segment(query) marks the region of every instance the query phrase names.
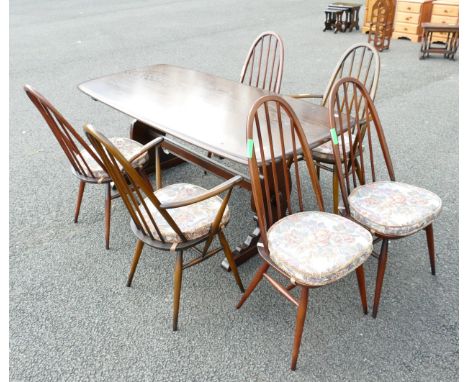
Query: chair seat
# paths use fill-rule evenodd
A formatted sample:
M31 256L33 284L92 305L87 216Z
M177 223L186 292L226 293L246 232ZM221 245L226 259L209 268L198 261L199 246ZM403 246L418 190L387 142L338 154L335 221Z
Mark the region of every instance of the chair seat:
M334 214L312 211L308 211L287 216L277 222L269 229L267 234L270 257L278 267L291 277L298 281L313 286L325 285L341 278L361 265L369 256L373 250L372 235L364 228L348 219Z
M114 137L109 139L114 146L118 149L127 160L140 151L143 146L142 144L131 139L123 137ZM107 173L94 159L87 150L82 150L81 154L88 165L92 173L91 173L84 164L83 167L85 169L86 175L93 176L97 178L106 179L111 179ZM144 165L148 161L149 157L148 152L133 162L133 167L137 168ZM77 159L81 162L81 157Z
M222 199L217 196L205 200L188 206L177 208L167 210L170 215L188 240L194 240L208 234L211 226L222 203ZM207 191L206 189L195 185L184 183L179 183L164 187L154 192L155 195L162 204L166 203L186 200L197 196ZM180 243L182 240L158 211L148 198L144 198L150 213L157 225L165 242L172 243ZM147 212L140 206L143 216L155 239L160 240L159 236L151 221ZM228 224L230 215L228 206L226 206L221 222L221 228Z
M312 150L312 155L315 160L321 160L329 162L334 162L334 158L333 147L332 141L331 140L313 149ZM347 134L345 137L345 145L346 155L349 155L350 151L349 137ZM342 144L341 137L338 138L339 144L340 157L343 158L342 149ZM352 133L352 142L354 142L356 138L356 133Z
M431 224L440 213L442 206L442 201L436 194L422 188L403 183L388 181L380 181L360 186L353 190L348 198L351 217L365 226L378 233L391 236L405 236L416 232Z

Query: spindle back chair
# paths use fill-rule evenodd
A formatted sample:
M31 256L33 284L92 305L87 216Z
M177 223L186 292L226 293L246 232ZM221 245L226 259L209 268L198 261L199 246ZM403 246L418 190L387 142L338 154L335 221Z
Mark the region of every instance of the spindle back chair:
M283 72L284 52L284 48L282 40L278 34L274 32L262 32L255 40L250 49L242 69L241 74L240 82L252 86L256 87L276 93L280 93Z
M380 74L380 57L378 51L372 46L366 43L356 43L346 50L338 62L323 95L305 94L301 94L291 95L295 98L320 98L322 107L328 104L332 88L337 81L344 77L351 77L356 78L361 81L369 92L373 100L377 91ZM318 177L320 174L320 168L333 173L333 212L338 213L338 185L335 161L331 147L331 143L327 142L313 150L312 154L317 166ZM364 109L361 105L357 116L359 121L363 117ZM362 105L362 99L358 99L358 104Z
M104 165L96 154L86 142L76 131L72 126L56 108L40 93L29 85L25 85L24 89L27 95L43 117L66 156L71 165L72 172L80 181L74 216L74 223L78 222L79 213L86 183L106 184L105 211L105 248L109 250L110 228L111 200L119 196L111 193L111 181L110 177L106 176L106 171ZM91 166L90 160L94 161L98 165ZM99 173L95 172L98 167ZM87 159L85 153L89 155Z
M244 291L240 277L227 241L222 230L227 223L223 221L233 188L243 179L239 176L234 177L215 187L200 194L188 196L186 200L178 200L162 203L156 194L163 189L159 157L159 149L164 140L163 136L157 138L145 145L135 157L146 154L151 148L156 148L156 193L145 178L138 173L112 143L102 134L97 131L90 125L84 127L86 134L111 176L131 217L131 227L138 240L126 286L130 287L144 244L158 249L172 252L177 254L174 275L173 331L177 330L182 276L182 271L207 259L222 250L228 260L239 288ZM219 206L209 228L208 232L188 237L173 217L170 210L192 206L218 196L225 193L224 199L220 199ZM196 251L201 255L184 264L183 259L183 252L190 249ZM216 236L219 240L222 247L210 250L210 246ZM167 235L168 229L164 228L164 234L161 228L167 224L175 235ZM200 244L204 244L202 250L196 247Z
M334 247L315 248L309 252L309 246L300 257L299 264L295 264L298 273L288 268L287 261L282 262L272 256L269 239L275 227L290 218L299 219L306 217L311 224L300 224L305 231L304 239L312 237L319 231L323 231L321 224L333 220L332 226L340 225L344 222L353 229L360 230L364 235L367 246L371 245L371 238L369 233L357 225L344 218L324 212L321 190L310 149L299 120L289 104L282 97L275 95L260 97L252 106L247 123L247 152L253 199L257 214L260 236L258 251L264 261L237 306L238 310L247 299L263 277L278 291L298 308L294 342L290 369L295 370L298 356L307 308L309 289L330 283L342 277L351 271L356 270L363 309L366 314L367 308L364 275L362 264L371 252L355 254L359 258L352 267L347 269L349 262L345 259L337 259L336 273L328 275L326 281L318 271L312 269L320 262L315 256L319 253L333 251ZM271 277L267 272L270 266L280 274L291 282L287 287ZM279 235L289 248L289 239L293 248L298 243L288 235L281 234L281 229ZM299 300L292 296L289 291L297 286L301 289ZM302 275L310 275L315 273L318 277L305 279ZM292 248L292 261L296 262L295 254L299 254ZM307 271L301 268L301 261L308 265Z
M387 258L388 242L411 235L425 229L432 274L435 275L435 255L432 223L441 211L441 202L438 196L424 189L402 183L396 182L394 169L382 125L371 96L363 84L355 78L346 77L339 80L332 89L329 106L329 115L334 157L337 162L336 170L343 203L341 214L357 222L371 231L382 244L380 254L374 254L379 260L373 306L373 318L377 316ZM354 135L347 127L351 122L355 124ZM348 153L345 149L346 141L351 149ZM371 207L377 203L382 203L381 207ZM413 219L411 225L406 220ZM361 114L361 120L355 117ZM360 105L358 99L363 99Z

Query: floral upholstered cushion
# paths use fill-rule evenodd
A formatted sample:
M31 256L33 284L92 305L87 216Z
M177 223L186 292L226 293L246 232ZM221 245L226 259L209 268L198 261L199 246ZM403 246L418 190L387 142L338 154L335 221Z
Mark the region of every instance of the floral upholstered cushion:
M361 265L369 256L373 250L372 235L366 229L346 218L334 214L312 211L308 211L287 216L275 223L268 231L268 247L271 258L279 268L298 281L311 285L325 285L341 278Z
M128 138L120 137L114 137L109 139L114 146L118 149L127 160L140 151L143 145L135 141ZM107 173L92 157L87 150L82 150L81 154L92 172L92 175L84 164L82 166L88 176L93 176L97 178L101 178L108 179L109 177ZM137 168L143 165L147 162L149 157L147 153L136 159L133 163L133 167ZM81 162L81 158L77 157L79 162ZM94 148L92 146L91 149L95 152Z
M312 152L314 159L322 160L326 160L330 161L334 159L333 146L332 141L329 141L313 149ZM349 136L347 134L344 138L345 142L345 147L347 156L350 152ZM341 135L338 139L339 143L339 148L340 156L343 157L342 152L342 146ZM356 132L352 136L352 141L353 143L356 137Z
M210 228L222 203L222 199L217 196L205 200L188 206L166 210L170 215L188 240L193 240L201 237L209 233ZM208 190L195 185L183 183L177 183L161 188L154 193L157 198L162 204L171 202L182 201L195 197L202 194ZM166 242L174 243L178 243L182 241L180 237L176 233L152 203L146 197L145 202L149 208L151 214L157 225L160 232ZM144 218L154 238L159 241L159 237L156 230L144 208L139 206ZM228 206L226 206L221 222L221 227L223 227L228 223L230 215Z
M382 181L368 184L358 187L352 191L348 198L352 218L367 227L376 232L387 235L404 236L409 235L418 231L432 223L439 214L442 207L442 201L437 195L427 190L414 186L408 184L390 181Z

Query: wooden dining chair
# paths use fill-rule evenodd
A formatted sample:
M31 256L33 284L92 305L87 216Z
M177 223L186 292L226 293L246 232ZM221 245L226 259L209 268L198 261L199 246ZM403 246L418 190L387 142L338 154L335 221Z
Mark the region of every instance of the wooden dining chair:
M26 93L47 123L70 163L72 172L80 181L74 216L74 222L77 223L86 183L104 184L106 188L105 193L105 247L109 250L110 232L111 208L111 200L118 197L118 194L112 195L111 188L111 180L103 164L94 151L76 131L72 126L54 106L41 94L29 85L25 85L24 89ZM119 137L110 138L114 145L116 145L126 158L130 158L143 147L140 143L127 138ZM143 156L132 161L132 166L136 168L144 175L142 168L148 160L148 156Z
M282 39L277 33L268 31L260 34L253 43L248 53L241 71L240 82L247 85L276 93L280 93L283 72L284 54L284 48ZM207 156L211 158L214 153L208 152ZM208 173L204 171L205 175Z
M338 81L332 89L329 106L329 114L334 158L338 162L341 157L341 165L336 166L343 204L341 214L366 227L382 244L380 254L375 254L378 258L378 265L372 317L377 316L386 264L389 241L404 238L425 229L426 233L432 275L435 275L435 255L433 231L433 222L440 213L442 206L441 199L435 194L425 189L404 183L396 182L392 162L382 126L371 97L361 82L354 78L347 77ZM364 108L364 123L359 123L360 107ZM347 128L352 122L355 126L355 134ZM346 141L351 150L347 155L345 147ZM362 105L357 104L359 99L363 100Z
M168 251L175 254L173 318L173 331L177 330L183 270L200 263L222 250L228 261L237 284L243 293L244 289L228 243L223 231L229 221L230 215L228 204L233 188L242 180L241 176L236 176L209 190L192 184L180 183L162 187L159 154L159 148L165 138L159 137L146 144L134 158L145 156L150 148L156 148L156 192L131 165L118 149L104 136L89 125L84 127L86 134L111 176L131 217L131 228L138 240L126 286L130 287L144 244L159 250ZM183 264L183 253L189 250L197 252L199 256ZM221 247L209 250L215 237L219 239ZM224 198L219 197L224 193Z
M254 41L248 53L244 64L241 71L240 82L247 85L256 87L276 93L280 93L283 72L284 54L284 47L281 37L275 32L268 31L261 34Z
M324 93L320 95L310 94L300 94L290 95L294 98L298 98L305 99L310 98L321 99L321 106L326 106L329 101L332 88L337 81L344 77L351 77L356 78L361 81L369 92L370 96L374 101L377 90L380 74L380 56L377 50L372 46L366 43L359 43L353 45L345 51L338 63L331 77ZM312 150L314 161L316 162L318 175L320 176L320 168L333 173L333 212L338 213L338 203L339 199L338 192L338 184L335 159L334 159L331 141L329 141ZM349 156L349 147L346 148ZM361 114L363 110L361 106Z
M324 212L322 195L311 153L306 138L296 114L285 100L279 96L273 95L260 98L252 107L247 124L247 150L253 197L257 215L260 232L258 251L263 261L236 308L241 307L261 280L266 279L272 286L297 307L296 325L291 364L291 369L295 371L308 303L309 289L332 283L342 278L352 271L356 271L363 310L367 315L367 305L363 264L372 252L372 237L369 232L357 224L338 215ZM271 268L291 283L286 286L276 280L267 272ZM300 296L297 300L290 292L295 286L300 290Z

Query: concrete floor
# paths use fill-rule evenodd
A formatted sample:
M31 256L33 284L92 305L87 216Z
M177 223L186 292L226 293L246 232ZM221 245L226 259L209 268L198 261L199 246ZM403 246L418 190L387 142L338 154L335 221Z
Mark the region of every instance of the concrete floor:
M382 53L382 73L376 104L382 120L398 180L430 189L442 197L445 208L435 225L438 274L431 277L424 233L391 244L380 312L376 320L361 313L355 276L350 275L337 283L312 292L297 371L289 372L295 310L266 283L262 284L239 312L233 307L241 296L231 276L220 268L221 257L214 257L184 275L179 332L170 331L173 257L145 247L132 289L124 286L136 239L130 231L128 214L120 200L114 203L112 213L111 250L103 249L103 187L88 187L78 225L71 222L78 185L59 146L21 89L27 82L46 95L79 131L85 122L90 122L107 135L126 135L130 118L88 98L76 88L80 82L106 74L157 63L177 64L237 80L248 48L255 37L264 30L275 30L284 38L286 53L282 92L322 91L340 55L350 45L367 39L359 32L336 34L322 31L325 0L219 1L79 0L53 1L18 0L10 3L10 376L12 381L137 381L287 381L452 381L458 377L458 63L436 58L418 61L419 44L393 39L390 51ZM233 248L253 227L248 193L237 189L230 203L233 217L226 234ZM184 181L210 187L220 181L187 164L166 173L167 183ZM368 296L372 302L376 262L373 258L366 263ZM246 285L260 263L254 259L239 268ZM330 178L324 177L323 186L328 209L330 205Z

